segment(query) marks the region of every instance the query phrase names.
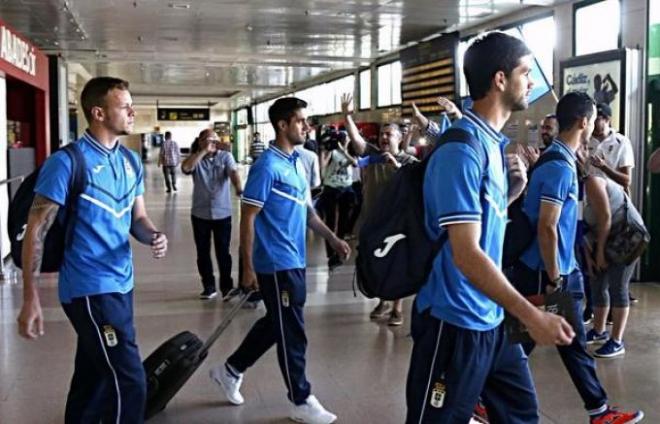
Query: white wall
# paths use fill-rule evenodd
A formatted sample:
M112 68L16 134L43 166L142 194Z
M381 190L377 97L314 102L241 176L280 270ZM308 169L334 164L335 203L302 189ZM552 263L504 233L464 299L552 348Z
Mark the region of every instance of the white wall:
M0 180L4 180L8 177L7 154L7 128L6 105L7 100L6 95L6 82L4 74L0 73ZM7 231L7 217L9 200L8 197L8 185L0 185L0 261L10 252L10 243Z

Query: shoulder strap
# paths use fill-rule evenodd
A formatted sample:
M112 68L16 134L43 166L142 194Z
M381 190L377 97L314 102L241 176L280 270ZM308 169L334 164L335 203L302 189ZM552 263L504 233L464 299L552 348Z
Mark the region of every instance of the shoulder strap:
M537 161L530 170L530 174L535 170L544 164L554 161L563 161L569 163L565 156L558 151L549 151L551 152L546 152L541 155Z
M71 161L71 170L72 170L69 183L69 195L67 199L67 210L73 210L75 207L75 201L79 195L83 192L87 182L86 175L86 161L78 143L74 142L66 145L62 149L68 156Z
M71 161L71 174L69 184L69 193L67 197L64 220L65 230L65 245L68 249L72 244L73 236L73 228L76 222L73 218L76 214L77 200L84 190L87 183L86 165L86 161L78 143L74 142L66 145L61 149L67 154Z
M430 158L437 149L443 145L450 143L461 143L466 144L472 147L480 158L482 171L485 171L487 164L487 157L481 142L469 131L461 128L453 127L443 132L433 150L425 159L425 161L429 160Z
M481 143L473 133L467 130L461 129L463 128L452 127L443 132L438 141L436 148L448 143L461 143L466 144L473 148L479 157L481 164L481 170L485 172L488 162L484 148Z

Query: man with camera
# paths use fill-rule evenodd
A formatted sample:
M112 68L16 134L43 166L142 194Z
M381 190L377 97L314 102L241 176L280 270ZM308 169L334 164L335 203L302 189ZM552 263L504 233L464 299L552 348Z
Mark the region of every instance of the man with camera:
M352 95L343 93L341 100L342 112L345 116L346 126L351 143L357 154L361 157L358 161L359 166L364 169L363 178L363 202L361 216L365 216L376 206L376 201L382 189L394 174L398 168L417 161L414 157L401 150L402 134L398 125L392 123L382 125L377 146L367 143L361 135L351 115ZM388 325L398 326L403 324L402 305L401 300L395 300L391 306L389 302L381 300L374 310L370 313L370 318L375 320L384 318L389 315Z
M331 127L321 138L321 158L324 171L323 188L320 201L325 223L340 239L344 239L350 232L350 216L351 208L355 202L355 195L352 188L353 180L351 166L357 165L357 160L350 155L347 151L349 140L345 131L338 131ZM326 249L328 260L328 266L331 271L341 264L341 260L336 252L332 248L326 241Z
M231 235L231 219L232 211L229 187L229 181L234 187L237 195L242 195L242 185L232 153L225 150L217 134L211 129L204 129L191 148L191 154L182 164L182 172L193 175L193 201L191 213L193 232L197 253L197 266L202 282L203 290L199 297L204 300L215 298L217 294L212 262L210 256L212 235L220 276L220 287L223 297L234 287L231 276L232 260L229 250Z

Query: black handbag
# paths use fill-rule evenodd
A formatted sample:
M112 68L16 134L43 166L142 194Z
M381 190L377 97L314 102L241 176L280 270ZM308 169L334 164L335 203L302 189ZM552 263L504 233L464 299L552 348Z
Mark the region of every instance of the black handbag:
M616 223L611 226L605 249L605 254L608 261L615 264L631 265L636 259L640 257L647 247L651 239L650 234L645 226L641 216L633 204L629 202L628 196L624 193L624 211L623 218L620 222Z

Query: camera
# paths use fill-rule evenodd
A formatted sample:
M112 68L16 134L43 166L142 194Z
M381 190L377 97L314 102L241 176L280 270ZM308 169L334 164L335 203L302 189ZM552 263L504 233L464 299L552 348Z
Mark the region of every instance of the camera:
M331 151L337 149L340 143L345 143L348 134L344 131L340 131L334 128L330 127L323 133L320 139L321 148L327 151Z

